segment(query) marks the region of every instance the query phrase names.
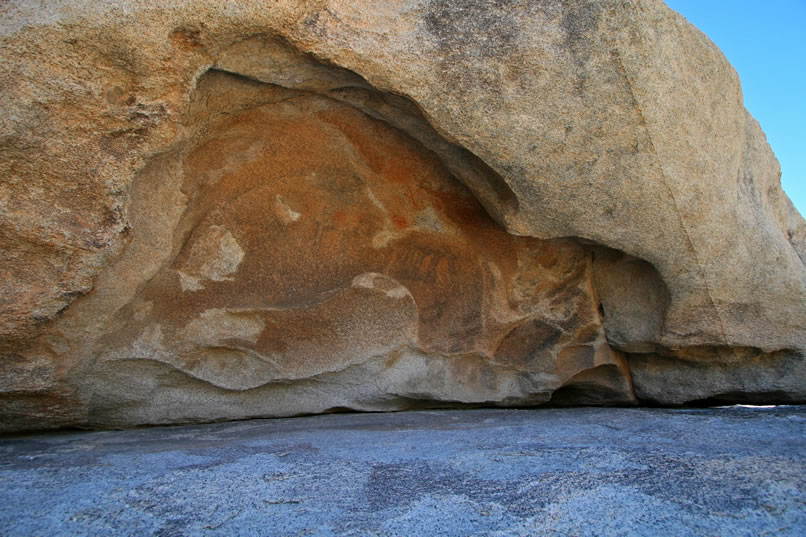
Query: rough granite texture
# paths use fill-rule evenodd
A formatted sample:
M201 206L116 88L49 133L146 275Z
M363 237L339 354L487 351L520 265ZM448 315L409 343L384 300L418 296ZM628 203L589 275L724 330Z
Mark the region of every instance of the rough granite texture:
M0 378L0 430L187 422L320 412L335 408L387 410L439 405L680 404L695 401L806 401L806 224L780 188L780 170L759 126L744 109L738 77L714 44L659 0L473 1L143 1L11 0L0 4Z
M53 433L4 438L0 445L0 531L3 535L74 536L339 536L519 537L536 536L661 537L762 536L801 537L806 524L806 410L803 406L771 409L555 409L443 411L339 415L121 431Z

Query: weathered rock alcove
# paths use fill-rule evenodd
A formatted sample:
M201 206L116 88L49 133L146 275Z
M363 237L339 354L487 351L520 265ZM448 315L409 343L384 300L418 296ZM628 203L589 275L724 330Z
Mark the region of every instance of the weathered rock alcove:
M338 408L384 410L459 404L544 404L560 389L560 402L625 404L635 402L625 358L607 345L593 282L593 250L572 240L544 241L507 234L451 171L461 175L500 220L515 201L503 182L478 159L437 135L409 101L373 90L357 75L320 64L278 42L261 40L243 43L199 79L186 115L184 140L151 161L135 182L130 204L132 242L110 273L113 288L125 274L139 279L95 346L96 358L81 378L89 394L89 422L98 425L309 413ZM256 47L284 70L270 73L239 63ZM145 258L153 270L141 274Z

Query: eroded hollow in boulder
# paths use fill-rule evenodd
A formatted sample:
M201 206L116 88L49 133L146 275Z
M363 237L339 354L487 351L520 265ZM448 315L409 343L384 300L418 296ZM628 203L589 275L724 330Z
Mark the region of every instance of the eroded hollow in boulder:
M550 240L513 236L504 229L519 204L503 179L472 153L438 134L411 100L378 91L357 74L323 64L276 41L255 39L236 44L196 84L176 142L146 166L132 185L128 207L132 235L124 254L99 277L95 292L69 311L66 324L91 335L79 344L70 379L86 405L86 424L98 426L204 421L326 412L334 409L385 410L466 405L683 404L693 398L672 388L692 384L666 372L682 364L703 373L693 400L742 391L765 393L778 381L747 385L732 348L714 348L705 361L695 361L685 349L664 347L664 320L671 296L654 266L620 252L574 238ZM759 367L774 379L793 359L759 356Z
M542 404L563 386L585 386L585 402L628 403L635 400L624 357L608 347L594 292L591 250L571 240L546 241L509 235L490 217L475 195L454 177L441 157L410 136L344 102L314 92L284 88L213 70L200 79L186 122L192 132L184 146L154 160L134 185L130 210L132 221L144 223L129 247L162 242L171 249L106 328L90 373L82 377L90 396L89 421L94 424L188 421L321 412L331 408L386 410L431 404ZM176 215L156 222L150 217L158 212ZM484 187L496 197L501 187Z

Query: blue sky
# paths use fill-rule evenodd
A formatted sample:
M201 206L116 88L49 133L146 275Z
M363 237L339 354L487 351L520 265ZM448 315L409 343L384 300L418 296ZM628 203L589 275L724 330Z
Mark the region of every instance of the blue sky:
M684 16L710 38L722 51L738 72L742 83L745 105L761 125L773 150L781 164L783 187L801 213L806 216L806 113L806 0L666 0L667 5Z

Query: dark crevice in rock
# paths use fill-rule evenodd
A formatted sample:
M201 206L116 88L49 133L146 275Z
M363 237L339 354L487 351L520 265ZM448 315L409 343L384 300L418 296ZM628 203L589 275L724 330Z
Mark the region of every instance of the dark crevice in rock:
M609 344L615 349L627 352L647 352L653 350L662 340L665 316L671 301L669 290L657 270L649 263L614 249L601 246L590 246L593 265L593 283L600 303L599 306Z
M615 365L602 365L579 373L573 377L563 386L554 392L546 406L634 406L638 404L632 389L629 377L625 377L624 372Z
M699 399L686 402L684 406L691 407L705 407L703 408L731 405L782 405L801 404L806 403L806 398L793 398L791 394L784 391L770 391L748 392L734 391L736 392L720 393L704 399Z
M718 400L720 404L733 403L802 403L806 402L806 371L802 366L804 358L802 351L790 349L768 352L752 347L740 347L702 346L683 348L664 348L659 346L653 353L627 353L627 358L636 395L645 405L680 405L703 404Z

